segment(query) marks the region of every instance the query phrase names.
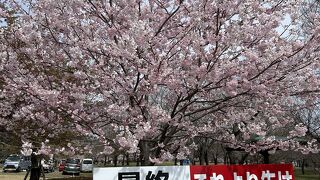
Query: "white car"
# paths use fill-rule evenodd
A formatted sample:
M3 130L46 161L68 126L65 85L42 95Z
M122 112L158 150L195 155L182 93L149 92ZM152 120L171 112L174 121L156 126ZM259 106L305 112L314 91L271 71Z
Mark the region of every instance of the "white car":
M81 172L92 172L93 168L93 159L83 159L81 163Z
M18 172L23 170L27 170L31 165L31 160L30 156L25 156L13 154L9 156L8 156L4 163L3 170L3 172L7 172L9 170L13 170Z
M41 163L42 166L44 171L45 172L49 173L50 172L54 172L54 168L53 161L51 160L48 161L42 160Z

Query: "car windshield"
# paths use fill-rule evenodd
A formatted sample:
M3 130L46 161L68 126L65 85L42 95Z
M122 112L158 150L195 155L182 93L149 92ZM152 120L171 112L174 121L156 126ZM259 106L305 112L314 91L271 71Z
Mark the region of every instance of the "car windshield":
M72 164L77 164L81 161L78 159L69 159L65 162L67 163Z
M19 161L20 159L20 157L18 156L10 156L5 160L10 161Z
M92 164L92 160L83 160L83 164Z

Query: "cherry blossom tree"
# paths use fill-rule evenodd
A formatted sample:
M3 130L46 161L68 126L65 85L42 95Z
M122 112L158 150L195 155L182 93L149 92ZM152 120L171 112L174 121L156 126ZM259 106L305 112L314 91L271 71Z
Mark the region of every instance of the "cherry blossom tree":
M318 0L305 0L302 5L301 9L302 13L301 18L301 28L306 35L310 35L309 30L313 28L317 23L317 17L315 16L319 15L320 11L320 1Z
M318 101L316 104L312 104L308 106L304 107L302 107L299 109L292 110L292 115L296 121L296 122L304 125L307 129L306 133L308 137L314 139L319 143L320 143L320 120L319 122L320 114L320 106Z
M193 141L196 137L207 137L223 143L228 147L236 149L240 148L251 153L281 149L299 149L305 152L317 150L312 142L303 146L295 139L305 135L307 129L300 124L282 134L283 138L275 138L274 132L279 131L295 121L288 114L288 110L297 105L296 101L307 102L313 101L319 94L319 57L320 26L315 26L310 31L310 38L301 38L300 30L292 28L279 31L285 16L290 16L291 26L299 25L300 1L295 0L281 1L226 0L222 1L210 0L191 1L187 0L134 0L130 1L76 0L65 1L61 0L23 1L8 0L6 5L17 13L16 25L1 36L1 69L2 83L0 95L2 99L1 111L11 115L1 115L1 124L5 124L8 129L22 132L22 140L31 142L36 137L43 142L43 147L48 150L48 137L53 139L66 132L76 132L99 141L104 148L104 153L111 154L118 151L130 153L139 152L142 165L164 161L175 158L184 159L196 145ZM57 152L78 149L71 142L63 149L56 148ZM6 13L2 9L1 16L6 17ZM87 150L94 147L86 146ZM316 17L315 24L319 23Z

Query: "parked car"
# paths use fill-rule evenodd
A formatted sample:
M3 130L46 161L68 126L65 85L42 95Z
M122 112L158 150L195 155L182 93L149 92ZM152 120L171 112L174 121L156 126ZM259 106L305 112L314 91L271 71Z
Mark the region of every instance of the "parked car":
M191 163L189 159L184 159L180 160L180 165L190 165Z
M93 159L83 159L81 163L81 172L92 172L93 168Z
M45 172L49 173L50 172L54 172L54 164L52 160L46 161L47 160L42 160L41 163L42 166L44 171Z
M30 156L24 156L15 154L11 154L13 155L8 156L5 161L3 167L3 171L5 172L9 170L13 170L17 172L19 172L23 170L27 170L31 165L31 160Z
M80 159L76 159L74 158L72 159L68 159L67 158L66 163L64 167L63 174L72 174L79 175L80 173Z
M59 172L63 171L66 163L66 160L64 159L60 161L58 168Z

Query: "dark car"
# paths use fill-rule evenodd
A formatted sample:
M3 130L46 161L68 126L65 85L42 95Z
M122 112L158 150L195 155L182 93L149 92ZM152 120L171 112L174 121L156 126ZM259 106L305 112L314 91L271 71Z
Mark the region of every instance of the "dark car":
M80 169L81 165L80 163L80 159L79 159L71 158L73 159L68 159L67 158L66 163L64 167L63 174L72 174L79 175L80 173Z

